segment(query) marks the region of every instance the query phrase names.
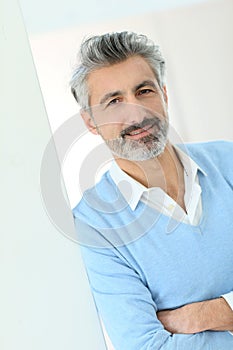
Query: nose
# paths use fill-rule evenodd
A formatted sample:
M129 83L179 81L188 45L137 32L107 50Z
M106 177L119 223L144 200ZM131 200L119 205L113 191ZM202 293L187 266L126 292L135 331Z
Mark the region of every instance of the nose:
M137 103L137 104L134 102L128 102L123 104L122 105L122 109L121 113L122 117L122 121L127 125L127 124L130 125L140 123L142 122L146 115L146 112L145 107Z

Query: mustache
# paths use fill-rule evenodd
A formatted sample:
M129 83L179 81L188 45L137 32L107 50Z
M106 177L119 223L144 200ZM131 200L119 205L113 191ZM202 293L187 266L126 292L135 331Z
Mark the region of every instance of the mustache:
M144 120L140 123L136 123L128 127L121 131L120 136L123 138L128 134L138 129L143 129L147 126L149 125L152 126L160 126L161 122L161 121L158 117L154 116L153 118L144 118Z

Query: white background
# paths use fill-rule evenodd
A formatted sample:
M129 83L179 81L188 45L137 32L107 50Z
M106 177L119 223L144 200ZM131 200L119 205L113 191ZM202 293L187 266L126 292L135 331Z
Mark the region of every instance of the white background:
M16 0L7 0L2 2L4 11L0 10L1 77L0 88L0 157L1 161L0 180L1 195L0 208L0 267L1 273L0 302L0 350L105 350L104 342L79 250L79 246L57 229L52 223L43 203L40 182L41 161L51 134L27 39ZM69 207L60 214L67 231L74 232L73 221ZM59 166L53 146L53 160L52 169L59 173ZM54 209L58 209L59 203L54 202Z

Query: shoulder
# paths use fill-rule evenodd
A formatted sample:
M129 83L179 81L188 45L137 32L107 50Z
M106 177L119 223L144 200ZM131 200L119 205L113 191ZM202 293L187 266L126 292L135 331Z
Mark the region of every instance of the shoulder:
M84 191L81 199L78 203L72 210L77 236L77 242L83 246L100 247L107 247L108 243L104 237L100 233L106 225L106 220L110 222L109 217L111 213L111 207L112 203L116 200L117 194L116 196L117 189L115 184L111 178L108 170L101 178L99 182L92 187Z
M188 150L195 153L196 152L206 152L212 154L214 154L214 152L224 152L229 150L233 150L233 141L221 140L215 140L217 141L212 141L193 143L189 143L185 144Z
M110 248L123 245L132 238L127 229L128 225L134 225L135 217L132 218L132 214L128 204L111 178L108 171L95 186L85 191L80 201L72 211L77 235L77 241L84 246L103 248Z
M233 141L218 140L216 141L212 141L197 143L187 143L183 145L178 145L178 146L202 167L202 165L204 169L208 163L219 165L226 165L232 163L233 149Z
M78 204L72 210L74 217L79 217L84 215L88 215L89 219L91 214L97 210L106 212L108 206L115 201L118 195L118 191L117 187L111 178L108 170L106 173L104 173L99 182L92 187L86 190L82 193L82 197Z
M101 179L96 185L89 189L84 192L80 201L72 211L76 222L81 221L88 223L88 225L96 228L97 229L109 228L113 226L115 227L119 226L119 216L126 219L127 217L129 206L125 199L121 193L118 187L112 179L108 171L103 175ZM112 215L117 214L119 215Z

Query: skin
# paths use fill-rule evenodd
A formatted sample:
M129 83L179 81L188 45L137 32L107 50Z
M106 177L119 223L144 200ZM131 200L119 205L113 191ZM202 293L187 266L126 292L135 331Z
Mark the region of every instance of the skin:
M229 331L233 332L233 312L224 298L218 298L214 299L200 302L189 304L175 310L171 310L161 311L157 313L157 317L163 325L165 329L174 334L182 333L185 334L191 334L205 331L209 330L220 331Z
M142 122L144 115L144 110L156 112L159 118L168 120L168 99L166 87L160 88L153 72L147 62L141 56L134 56L120 63L98 69L92 72L88 77L89 103L96 117L95 122L88 111L81 111L82 117L87 127L92 133L96 135L100 134L105 141L119 137L120 133L126 128L133 124ZM160 187L186 211L184 200L184 185L183 168L172 145L168 141L164 150L161 154L154 158L142 161L133 161L115 156L115 160L123 171L148 188L153 187ZM224 298L219 298L215 299L189 304L174 310L167 310L158 312L157 316L165 328L172 333L195 333L207 330L217 330L222 331L233 330L233 312ZM117 113L117 120L109 119L113 114L101 113L106 106L124 106L124 104L130 104L137 107L129 109L127 113ZM138 134L126 136L138 141L143 140L144 136L149 134L151 130L137 130Z

